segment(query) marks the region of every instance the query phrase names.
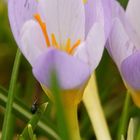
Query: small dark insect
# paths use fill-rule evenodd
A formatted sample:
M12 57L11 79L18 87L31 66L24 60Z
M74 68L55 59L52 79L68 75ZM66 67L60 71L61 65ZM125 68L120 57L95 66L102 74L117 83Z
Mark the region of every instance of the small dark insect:
M38 102L37 104L38 99L36 99L32 105L31 108L31 113L34 114L35 114L38 109Z

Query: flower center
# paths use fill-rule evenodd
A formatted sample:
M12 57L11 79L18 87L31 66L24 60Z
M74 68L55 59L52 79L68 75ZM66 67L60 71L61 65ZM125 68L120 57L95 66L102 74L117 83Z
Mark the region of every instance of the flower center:
M87 0L83 0L83 3L86 4L87 2Z
M45 39L46 43L48 47L53 46L58 49L62 49L61 48L57 41L54 33L51 34L51 41L49 38L48 31L47 33L47 28L45 22L43 22L39 14L35 14L34 17L40 26ZM68 38L66 43L65 50L68 54L73 55L75 49L80 45L81 41L82 40L77 40L72 46L71 44L71 40L72 39Z

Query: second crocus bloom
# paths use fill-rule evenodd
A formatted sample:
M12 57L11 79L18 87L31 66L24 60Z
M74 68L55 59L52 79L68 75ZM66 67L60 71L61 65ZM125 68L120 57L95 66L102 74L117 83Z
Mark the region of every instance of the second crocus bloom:
M129 0L128 5L125 12L121 6L120 6L116 0L111 0L111 10L113 23L112 24L112 30L109 39L109 44L107 48L110 54L116 63L122 76L122 77L127 88L131 92L134 102L140 107L140 58L140 17L139 19L140 7L139 9L140 1L138 0Z

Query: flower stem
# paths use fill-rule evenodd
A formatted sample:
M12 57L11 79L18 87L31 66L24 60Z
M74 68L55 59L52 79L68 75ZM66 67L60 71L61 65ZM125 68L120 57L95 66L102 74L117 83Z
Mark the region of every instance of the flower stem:
M140 127L139 127L137 132L136 139L136 140L140 140Z
M5 114L4 121L3 125L2 134L1 140L8 140L8 133L12 130L10 130L11 128L9 126L11 122L9 121L11 121L12 109L14 97L15 89L15 87L17 79L18 73L20 62L21 54L19 50L17 50L17 51L14 64L11 78L10 85L8 93L8 99L7 101Z
M111 140L111 138L107 124L103 111L100 101L97 88L96 79L95 75L93 74L91 77L91 78L84 93L83 101L88 113L93 127L95 132L96 138L99 140Z
M67 125L70 138L70 140L81 140L80 135L78 122L77 113L77 106L79 105L69 104L65 104L64 111L66 119L66 121Z
M80 88L81 89L67 90L61 90L59 84L58 79L56 73L57 72L52 72L51 85L52 85L51 90L53 97L56 108L56 112L58 124L60 135L62 139L63 140L81 140L80 135L78 123L77 112L77 108L79 103L81 102L83 93L84 87Z
M123 136L124 134L124 137L127 129L128 118L128 114L130 102L130 94L128 93L126 93L126 96L124 106L122 113L122 114L119 127L118 132L117 139L120 140L122 134Z

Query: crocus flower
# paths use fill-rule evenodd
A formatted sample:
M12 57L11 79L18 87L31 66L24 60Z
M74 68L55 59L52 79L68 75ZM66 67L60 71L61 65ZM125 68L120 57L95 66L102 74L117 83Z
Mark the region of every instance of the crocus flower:
M134 102L140 107L140 60L140 20L139 16L140 10L139 5L140 7L140 1L138 0L129 0L128 5L126 9L126 11L119 5L117 1L113 0L112 0L111 5L112 20L113 20L112 30L109 39L109 44L107 48L110 54L116 63L119 70L121 74L125 84L128 90L131 92Z
M96 68L101 58L104 47L108 34L109 34L108 21L109 14L106 0L89 0L84 4L82 0L37 0L39 1L31 0L8 0L9 10L9 16L11 28L16 41L20 49L31 65L33 70L33 73L37 80L45 87L50 88L50 80L51 70L56 70L60 84L61 90L68 90L79 89L85 85L94 69Z

